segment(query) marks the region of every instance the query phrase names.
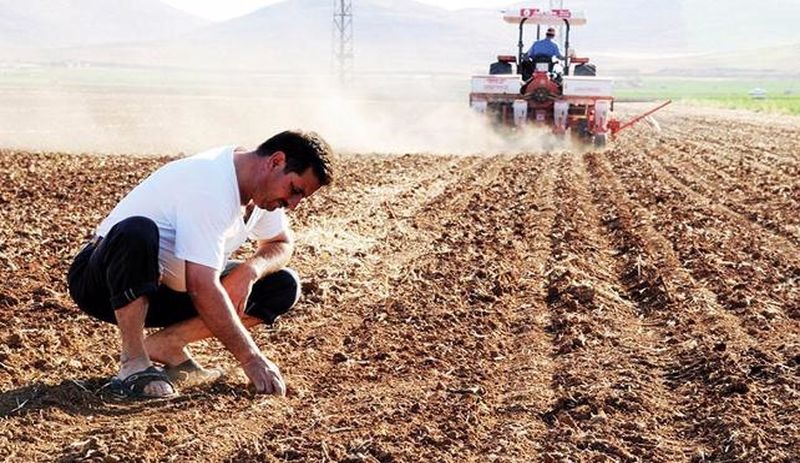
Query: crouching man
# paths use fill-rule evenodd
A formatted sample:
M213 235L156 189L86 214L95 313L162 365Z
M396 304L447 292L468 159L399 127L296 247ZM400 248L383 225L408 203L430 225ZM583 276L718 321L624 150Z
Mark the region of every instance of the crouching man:
M70 295L84 312L118 326L121 337L120 368L110 387L124 396L163 397L176 393L174 382L182 378L214 379L220 372L202 367L194 361L186 345L213 335L233 354L258 392L285 395L286 386L277 366L263 355L246 329L261 323L272 323L295 304L301 291L297 273L285 267L293 251L292 235L285 212L332 180L329 145L315 133L286 131L269 138L253 152L233 146L217 148L166 164L140 183L115 207L74 259L67 276ZM257 252L245 262L229 262L230 255L249 237L257 241ZM143 327L164 327L146 338ZM165 365L164 370L153 365L154 361Z

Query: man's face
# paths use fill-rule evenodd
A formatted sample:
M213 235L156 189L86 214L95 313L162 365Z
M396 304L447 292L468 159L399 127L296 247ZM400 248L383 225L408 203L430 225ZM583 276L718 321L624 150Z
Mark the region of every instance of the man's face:
M294 209L302 199L311 195L320 187L319 181L311 168L306 169L301 175L295 172L284 172L285 166L285 153L277 152L264 159L265 163L262 167L263 171L259 185L253 195L253 200L258 207L271 211L279 208Z

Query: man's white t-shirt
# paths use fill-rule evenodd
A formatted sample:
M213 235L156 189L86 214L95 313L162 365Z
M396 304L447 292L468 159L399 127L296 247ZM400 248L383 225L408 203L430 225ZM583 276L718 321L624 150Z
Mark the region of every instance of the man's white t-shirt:
M232 253L238 249L248 237L256 240L269 239L289 230L288 219L283 209L268 211L255 207L245 224L233 157L235 145L212 149L162 166L125 196L96 230L96 235L105 236L114 225L128 217L141 216L152 219L158 227L160 238L159 262L161 267L162 283L177 291L186 291L184 262L188 261L221 270Z

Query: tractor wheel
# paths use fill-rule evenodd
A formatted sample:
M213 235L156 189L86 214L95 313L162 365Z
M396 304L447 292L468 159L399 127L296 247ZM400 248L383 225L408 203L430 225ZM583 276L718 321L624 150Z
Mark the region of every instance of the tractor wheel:
M606 146L607 138L606 134L595 134L594 137L594 146L598 148L601 148Z
M571 131L574 134L583 142L588 142L588 140L592 135L588 127L588 121L585 119L580 119Z

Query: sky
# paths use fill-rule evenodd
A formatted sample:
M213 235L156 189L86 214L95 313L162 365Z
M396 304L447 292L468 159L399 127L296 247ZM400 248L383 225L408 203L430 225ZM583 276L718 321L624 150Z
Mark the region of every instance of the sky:
M198 16L215 21L220 21L249 13L261 7L277 2L281 0L161 0L165 3ZM475 8L480 7L485 8L502 7L507 5L514 0L417 0L419 2L451 10L467 8ZM358 0L352 0L355 6Z

